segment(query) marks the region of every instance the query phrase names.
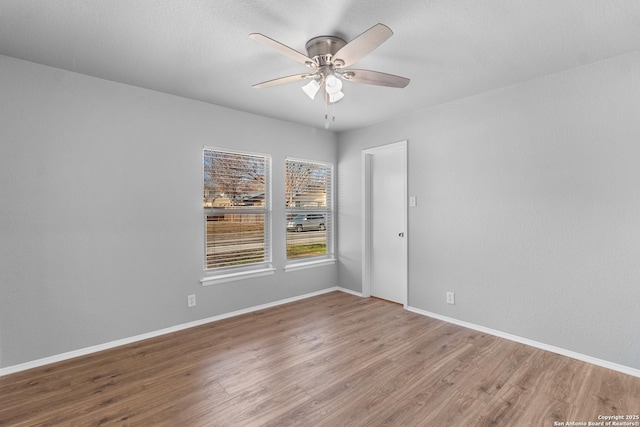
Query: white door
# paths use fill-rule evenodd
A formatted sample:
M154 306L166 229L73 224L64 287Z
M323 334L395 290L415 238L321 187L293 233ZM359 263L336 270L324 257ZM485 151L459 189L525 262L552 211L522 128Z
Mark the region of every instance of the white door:
M406 203L406 143L397 143L364 152L368 159L365 163L367 184L365 211L369 231L367 248L368 254L368 272L370 295L406 305L407 299Z

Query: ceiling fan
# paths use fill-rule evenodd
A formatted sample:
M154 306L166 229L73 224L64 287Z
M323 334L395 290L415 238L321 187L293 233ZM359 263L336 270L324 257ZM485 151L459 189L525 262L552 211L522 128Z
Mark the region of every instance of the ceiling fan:
M364 32L348 43L338 36L321 36L310 39L305 46L307 55L259 33L251 33L249 37L269 47L310 68L311 72L282 77L253 85L254 88L262 88L299 81L310 80L302 89L312 100L320 91L326 104L332 104L341 100L344 96L341 80L389 87L404 88L411 82L408 78L376 71L360 69L347 69L387 40L393 33L391 29L385 25L378 23Z

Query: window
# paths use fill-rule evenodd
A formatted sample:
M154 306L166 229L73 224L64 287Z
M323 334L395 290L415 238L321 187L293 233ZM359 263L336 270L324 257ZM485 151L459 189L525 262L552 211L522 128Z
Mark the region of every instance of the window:
M203 205L205 220L205 269L225 273L256 269L262 267L270 267L271 257L270 227L271 221L270 168L272 160L269 156L226 151L205 148L203 153L204 179Z
M286 234L287 260L298 260L319 257L331 258L333 254L332 243L332 223L333 219L332 202L332 186L333 168L331 164L322 163L291 159L286 159L286 205L287 221Z

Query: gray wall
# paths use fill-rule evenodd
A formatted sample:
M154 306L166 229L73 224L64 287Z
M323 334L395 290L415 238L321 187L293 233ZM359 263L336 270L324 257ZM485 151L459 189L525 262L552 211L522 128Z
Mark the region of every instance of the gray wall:
M0 56L0 368L145 333L232 311L324 289L338 284L336 265L284 273L284 162L285 156L335 162L337 153L335 134L72 73ZM274 266L279 268L274 276L203 287L199 282L203 272L202 146L210 145L272 154L273 158L273 216L283 221L274 221ZM197 294L197 307L187 310L186 295Z
M340 257L339 276L342 287L361 291L361 149L408 139L409 194L418 196L418 207L409 209L409 305L415 307L640 370L640 119L640 52L623 56L431 108L339 136L339 235ZM456 291L456 305L445 304L445 291Z

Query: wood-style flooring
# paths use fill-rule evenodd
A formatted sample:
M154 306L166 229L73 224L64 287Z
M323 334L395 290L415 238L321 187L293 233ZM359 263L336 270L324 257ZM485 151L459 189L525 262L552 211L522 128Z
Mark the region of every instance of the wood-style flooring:
M401 306L376 299L364 299L338 291L228 319L0 378L0 426L293 426L558 426L572 422L599 422L599 416L640 414L640 379L521 344L405 311Z

